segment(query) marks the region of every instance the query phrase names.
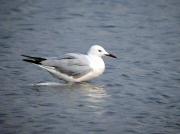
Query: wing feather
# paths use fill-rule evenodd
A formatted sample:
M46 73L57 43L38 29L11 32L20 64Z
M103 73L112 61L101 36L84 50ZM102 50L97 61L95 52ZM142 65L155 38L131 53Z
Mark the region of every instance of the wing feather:
M82 54L78 54L71 53L67 54L62 58L60 59L48 59L42 62L42 65L46 66L53 67L58 71L62 73L66 74L70 76L73 76L74 78L78 78L88 73L92 70L90 66L89 67L89 62L87 56Z

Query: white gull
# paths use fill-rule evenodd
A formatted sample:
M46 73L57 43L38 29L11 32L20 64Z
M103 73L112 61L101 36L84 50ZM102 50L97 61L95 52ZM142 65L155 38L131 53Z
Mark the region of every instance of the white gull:
M97 77L103 73L105 69L105 64L102 58L104 56L109 56L115 58L117 57L107 52L104 48L99 45L93 45L89 50L87 54L88 55L76 53L69 53L65 54L63 58L58 58L54 59L48 58L35 57L26 55L21 55L27 58L23 59L24 61L28 62L33 63L46 70L59 79L63 80L67 82L79 82L88 81L93 79Z

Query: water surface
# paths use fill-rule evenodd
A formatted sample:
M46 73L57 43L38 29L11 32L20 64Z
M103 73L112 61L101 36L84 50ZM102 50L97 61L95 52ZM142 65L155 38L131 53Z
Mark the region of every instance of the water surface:
M12 0L14 1L1 0L0 5L0 86L0 132L3 134L28 134L32 133L55 134L120 134L178 134L180 131L180 22L180 0L132 0L113 0L109 1L99 0L91 0L87 1L81 0L55 0L51 1L45 0ZM45 71L35 66L21 61L21 54L50 57L59 56L68 52L80 52L85 53L92 44L100 44L113 53L117 55L117 60L105 58L106 66L107 69L102 76L90 82L89 84L85 83L78 85L47 84L33 85L39 83L59 82Z

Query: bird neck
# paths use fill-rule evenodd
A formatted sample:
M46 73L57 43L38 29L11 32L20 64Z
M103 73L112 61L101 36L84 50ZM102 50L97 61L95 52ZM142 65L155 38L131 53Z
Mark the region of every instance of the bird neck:
M87 54L90 55L98 56L97 55L97 53L91 49L90 49Z
M94 72L97 72L95 73L99 74L103 73L105 68L105 64L102 58L103 57L100 57L96 55L90 55L92 54L88 55L89 57L90 65Z

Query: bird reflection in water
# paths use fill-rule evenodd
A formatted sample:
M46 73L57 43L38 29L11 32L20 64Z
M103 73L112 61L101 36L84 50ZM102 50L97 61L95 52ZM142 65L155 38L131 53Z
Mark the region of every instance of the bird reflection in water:
M38 91L39 92L44 89L48 89L48 91L54 89L64 93L67 95L66 93L69 92L77 92L73 95L77 96L78 95L82 97L84 99L85 97L86 101L88 101L93 103L97 102L100 102L105 101L103 100L109 96L110 95L107 95L106 91L104 87L105 86L98 86L91 83L84 83L86 82L81 83L77 83L69 84L64 83L48 82L43 82L45 83L41 83L33 84L34 89Z

